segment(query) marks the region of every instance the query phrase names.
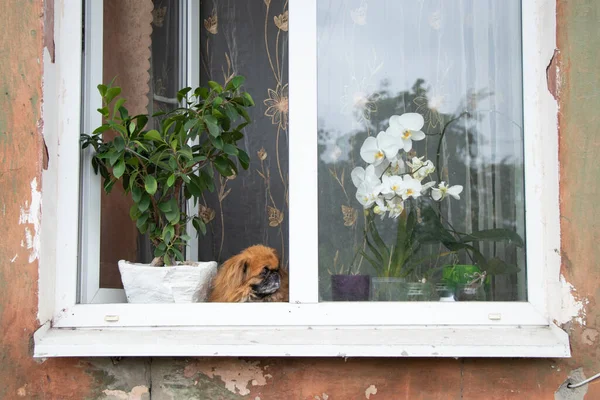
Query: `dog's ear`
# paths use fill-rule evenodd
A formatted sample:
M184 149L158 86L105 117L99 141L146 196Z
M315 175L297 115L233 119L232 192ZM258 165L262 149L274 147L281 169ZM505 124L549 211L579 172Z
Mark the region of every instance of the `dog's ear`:
M239 289L244 287L244 283L247 277L248 269L248 261L241 253L225 261L220 267L218 272L212 283L211 301L224 302L237 302L241 300L238 297L242 295Z
M239 286L243 284L247 277L248 269L248 262L246 258L241 254L239 254L226 261L222 268L226 267L225 274L228 275L229 281L233 283L235 286Z
M232 257L225 262L221 267L223 271L223 277L231 287L237 287L243 284L247 277L248 267L248 262L246 258L241 254L239 254L233 257Z

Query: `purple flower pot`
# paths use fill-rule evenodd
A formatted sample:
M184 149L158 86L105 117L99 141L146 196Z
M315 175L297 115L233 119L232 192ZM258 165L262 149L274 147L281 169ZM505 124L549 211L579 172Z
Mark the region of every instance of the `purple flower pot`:
M370 279L370 275L331 275L332 297L333 301L369 301Z

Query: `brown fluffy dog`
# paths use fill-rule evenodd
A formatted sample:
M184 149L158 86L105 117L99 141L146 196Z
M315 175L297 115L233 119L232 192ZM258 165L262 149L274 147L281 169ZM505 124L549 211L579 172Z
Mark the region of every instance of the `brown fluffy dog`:
M260 245L250 247L223 263L212 283L212 290L209 301L214 302L279 302L288 301L288 292L289 288L287 272L280 268L278 255L274 249Z

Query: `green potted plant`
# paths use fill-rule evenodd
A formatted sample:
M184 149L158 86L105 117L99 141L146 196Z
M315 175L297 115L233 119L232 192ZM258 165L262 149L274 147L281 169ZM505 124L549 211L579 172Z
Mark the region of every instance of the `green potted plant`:
M223 86L212 81L205 87L181 89L177 95L181 107L166 113L129 115L124 99L118 97L121 91L119 87L99 85L98 89L103 101L103 107L99 110L105 122L91 134L81 134L81 148L93 147L94 153L91 161L95 172L104 178L104 189L107 194L118 181L132 200L130 215L140 233L147 235L153 247L154 259L150 265L135 264L123 260L118 263L128 302L193 302L205 300L211 280L216 272L217 262L194 263L184 262L184 246L192 239L185 227L190 221L198 232L206 234L206 226L201 217L187 213L186 200L198 201L205 191L214 191L215 172L226 177L236 175L239 166L248 169L249 156L236 145L243 137L242 130L250 121L246 108L254 105L252 97L241 88L244 81L243 76L231 76ZM106 142L101 135L108 131L116 132L114 139ZM156 129L146 128L152 117Z

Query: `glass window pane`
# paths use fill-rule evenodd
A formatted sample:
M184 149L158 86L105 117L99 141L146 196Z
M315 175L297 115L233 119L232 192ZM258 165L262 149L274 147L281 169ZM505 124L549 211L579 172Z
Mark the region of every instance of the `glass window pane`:
M208 224L208 234L199 238L199 260L216 260L221 263L250 245L263 244L275 248L280 256L282 266L287 269L288 263L288 123L288 46L287 1L283 0L241 2L235 1L225 2L202 0L201 5L202 23L200 33L200 83L205 86L211 80L221 82L233 73L246 77L244 88L252 95L256 105L248 110L252 121L244 130L245 138L238 144L250 156L250 166L248 170L239 169L239 174L233 179L219 178L215 183L216 189L214 193L206 193L200 203L201 214Z
M103 4L103 17L102 82L93 82L92 86L95 94L95 85L102 83L107 84L114 80L114 85L121 87L123 96L127 101L127 107L131 115L169 110L177 106L176 94L183 80L180 63L179 46L181 35L180 1L146 0L133 3L111 0L105 0ZM129 218L129 211L132 204L131 197L124 195L121 184L116 184L109 196L102 190L101 197L101 217L99 287L103 289L123 288L117 262L124 259L136 262L150 262L153 257L149 240L138 232L135 223ZM112 139L117 133L110 131L104 133L107 140ZM148 129L158 122L150 121ZM81 268L90 268L86 265Z
M287 0L251 3L224 3L208 0L200 1L201 20L192 22L199 25L200 45L195 54L182 54L188 30L185 1L145 0L133 3L110 0L103 0L103 22L102 76L92 83L94 94L96 85L113 81L121 89L131 115L166 111L177 107L176 91L185 86L188 74L198 74L201 85L208 86L209 79L222 82L233 74L246 76L245 88L252 96L256 104L249 112L253 123L244 129L245 138L238 144L250 157L250 170L240 170L237 177L217 178L215 192L205 194L199 204L201 216L207 224L208 232L199 238L199 260L223 261L250 245L264 244L277 249L283 268L288 267L288 141L288 84L287 67L288 45ZM91 272L93 281L90 290L123 288L117 262L122 259L147 263L153 259L153 249L147 237L139 233L128 215L132 202L117 183L109 196L101 192L100 243L100 265L92 267L84 262L81 266L82 285L87 285L86 276ZM185 71L186 58L199 56L200 71ZM159 117L147 123L148 130L159 123ZM106 131L106 138L110 140L116 134ZM93 297L81 294L84 303ZM88 46L87 51L99 51Z
M434 0L407 1L319 0L318 5L319 286L321 301L526 301L524 196L523 111L520 1Z

